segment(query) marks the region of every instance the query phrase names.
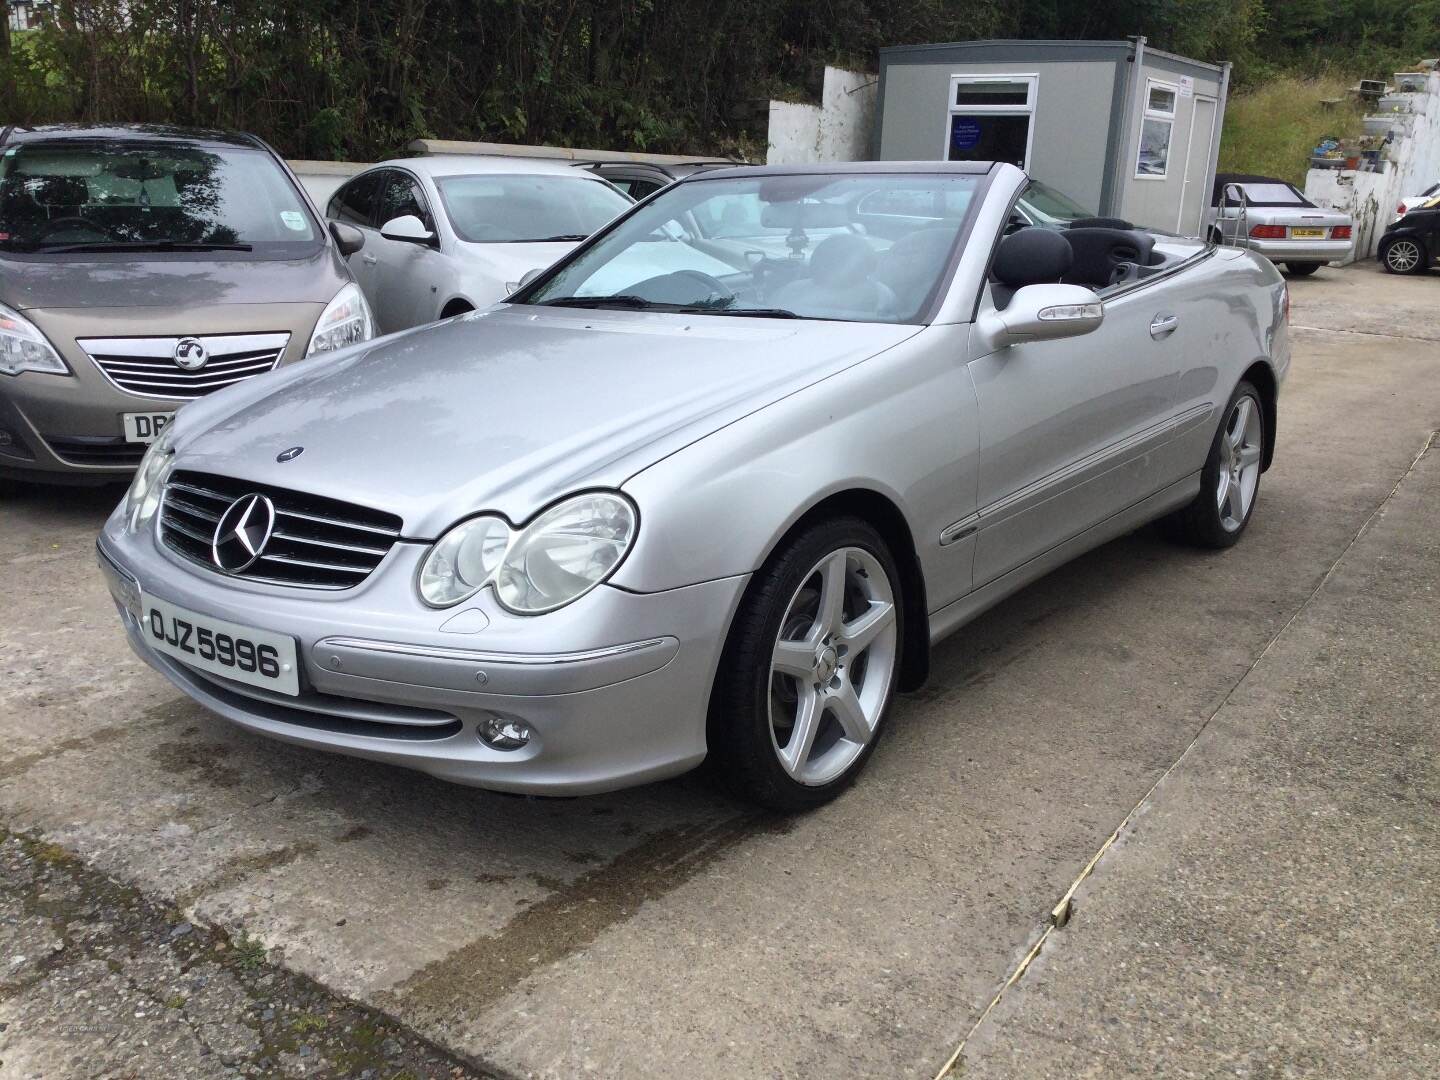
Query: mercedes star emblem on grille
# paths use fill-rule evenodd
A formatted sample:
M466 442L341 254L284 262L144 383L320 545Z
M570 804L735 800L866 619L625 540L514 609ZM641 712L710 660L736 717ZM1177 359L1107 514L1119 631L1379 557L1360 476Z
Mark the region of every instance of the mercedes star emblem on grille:
M190 371L195 371L203 368L208 361L208 354L206 348L199 339L192 337L188 337L178 340L174 350L174 363L183 370Z
M241 497L231 504L217 523L212 545L212 557L216 566L227 573L241 573L255 563L261 556L271 537L275 522L275 509L270 499L263 495L253 493Z

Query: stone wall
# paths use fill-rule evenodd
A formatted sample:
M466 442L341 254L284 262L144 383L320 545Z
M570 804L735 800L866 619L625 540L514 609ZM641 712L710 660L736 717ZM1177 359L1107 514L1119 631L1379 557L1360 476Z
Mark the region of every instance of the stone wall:
M1350 261L1374 257L1385 228L1393 220L1400 201L1440 181L1440 73L1432 73L1426 78L1424 91L1393 94L1384 99L1385 105L1398 104L1409 111L1389 115L1394 138L1386 150L1385 171L1376 173L1345 170L1312 169L1307 173L1305 195L1317 205L1350 213L1354 219L1354 244Z
M878 81L876 75L826 67L820 105L775 101L770 102L768 133L767 164L867 160L870 156Z

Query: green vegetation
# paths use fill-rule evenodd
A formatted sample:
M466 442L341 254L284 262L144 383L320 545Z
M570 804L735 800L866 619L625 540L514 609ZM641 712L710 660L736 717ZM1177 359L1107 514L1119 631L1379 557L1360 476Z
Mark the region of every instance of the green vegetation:
M1365 112L1346 91L1352 81L1334 75L1320 78L1281 76L1233 95L1227 104L1219 157L1219 171L1261 174L1283 178L1303 187L1310 150L1327 136L1337 139L1357 137L1363 133L1362 117ZM1339 99L1339 103L1326 108L1322 101Z
M238 936L233 939L234 955L234 962L243 970L253 970L262 966L267 958L267 951L263 943L252 937L246 932L242 930Z
M880 46L998 37L1111 39L1145 34L1152 46L1207 60L1232 60L1237 92L1287 74L1381 75L1440 52L1440 0L996 0L501 0L56 0L49 26L12 35L0 30L0 122L135 121L242 129L262 135L288 156L372 160L394 154L413 138L426 136L702 153L763 147L768 97L814 96L825 63L873 68Z

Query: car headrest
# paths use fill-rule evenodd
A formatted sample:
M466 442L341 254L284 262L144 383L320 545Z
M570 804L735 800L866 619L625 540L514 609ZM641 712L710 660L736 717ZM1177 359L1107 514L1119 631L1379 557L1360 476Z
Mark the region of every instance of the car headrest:
M1028 227L1005 236L998 245L991 269L993 278L1014 290L1032 284L1057 283L1070 271L1074 258L1074 252L1066 237L1056 230L1039 227Z
M1073 229L1098 228L1108 228L1129 230L1135 228L1132 222L1116 217L1095 217L1072 220L1067 227Z
M1072 226L1064 234L1074 253L1073 266L1064 278L1065 282L1087 285L1093 288L1103 288L1113 284L1134 272L1132 268L1150 265L1155 239L1147 233L1132 229L1094 228L1077 229Z
M809 276L819 284L830 287L844 287L854 285L866 279L874 269L875 255L869 243L859 236L852 234L839 234L827 238L816 246L809 259Z

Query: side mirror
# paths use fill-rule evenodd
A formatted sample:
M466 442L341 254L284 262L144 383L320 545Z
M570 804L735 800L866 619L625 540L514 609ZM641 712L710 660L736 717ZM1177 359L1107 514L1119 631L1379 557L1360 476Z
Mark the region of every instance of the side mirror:
M532 268L524 273L519 280L518 287L523 287L529 284L537 278L543 272L543 268Z
M364 247L365 241L364 234L357 228L340 222L330 221L329 229L342 256L347 257L360 251Z
M1003 310L995 309L982 313L977 322L977 329L991 350L1022 343L1079 336L1095 331L1103 322L1103 303L1091 289L1071 284L1035 284L1019 288Z
M413 215L404 215L390 220L383 224L380 231L383 238L390 240L417 244L427 246L435 242L435 233L427 229L419 218Z

